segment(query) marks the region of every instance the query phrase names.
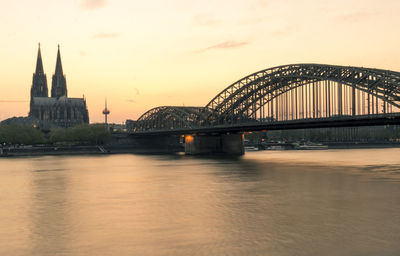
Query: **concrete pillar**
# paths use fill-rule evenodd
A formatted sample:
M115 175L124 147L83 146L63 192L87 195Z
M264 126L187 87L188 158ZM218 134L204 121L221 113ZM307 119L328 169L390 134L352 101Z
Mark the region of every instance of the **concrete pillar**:
M235 134L229 134L207 135L185 135L185 154L191 155L210 154L220 154L239 155L243 155L244 151L243 138L241 133Z
M131 137L131 145L136 148L136 150L141 152L148 153L168 153L183 152L183 146L180 142L180 136L176 135L148 135L150 136Z
M244 138L242 133L237 133L239 134L221 134L222 152L225 154L240 155L244 155Z

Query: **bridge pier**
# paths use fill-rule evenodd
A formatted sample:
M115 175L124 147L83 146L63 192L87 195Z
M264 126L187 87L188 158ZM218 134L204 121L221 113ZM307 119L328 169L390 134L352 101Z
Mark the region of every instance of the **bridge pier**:
M110 152L114 153L123 152L151 154L167 154L179 152L183 152L184 148L182 143L180 143L180 135L150 135L134 136L122 133L120 134L113 134L110 141L104 147Z
M190 155L215 154L244 155L244 150L243 137L242 133L236 133L234 134L222 134L212 135L208 134L200 135L199 134L193 135L185 135L185 154Z

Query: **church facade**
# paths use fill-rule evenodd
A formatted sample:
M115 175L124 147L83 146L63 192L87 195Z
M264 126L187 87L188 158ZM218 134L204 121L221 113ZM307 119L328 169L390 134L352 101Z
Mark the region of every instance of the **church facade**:
M68 98L67 92L66 79L63 73L59 45L58 48L55 73L52 77L51 97L48 96L47 78L44 72L40 46L39 44L36 66L36 70L33 76L31 91L30 109L29 116L37 119L41 121L50 123L60 127L69 127L81 124L85 124L89 123L89 116L85 98Z

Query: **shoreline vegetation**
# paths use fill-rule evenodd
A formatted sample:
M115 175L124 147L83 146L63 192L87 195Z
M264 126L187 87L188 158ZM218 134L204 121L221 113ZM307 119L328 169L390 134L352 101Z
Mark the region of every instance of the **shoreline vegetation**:
M107 129L105 125L100 124L86 125L82 125L65 129L61 128L52 128L49 130L41 130L33 126L21 124L12 124L8 125L0 125L0 156L10 156L41 155L95 153L107 153L102 146L110 140L111 134Z
M33 126L18 124L11 124L9 125L0 125L0 144L4 146L7 145L38 145L42 144L53 145L74 145L78 144L83 145L101 145L107 142L110 138L110 133L104 124L81 125L64 129L65 128L52 128L48 130L42 130Z

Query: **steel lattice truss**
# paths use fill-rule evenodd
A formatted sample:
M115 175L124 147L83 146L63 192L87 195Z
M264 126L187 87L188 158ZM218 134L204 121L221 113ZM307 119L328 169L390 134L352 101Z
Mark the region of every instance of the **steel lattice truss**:
M375 97L376 110L378 114L378 100L384 104L384 113L389 112L389 106L400 110L400 73L395 71L357 67L352 67L317 64L296 64L276 67L257 72L243 78L229 86L214 98L204 107L157 107L147 112L138 119L136 125L136 130L174 129L225 124L235 124L253 121L274 121L282 113L275 113L274 106L281 108L280 112L285 111L288 105L296 108L295 113L287 114L287 120L299 118L300 113L297 93L301 87L312 85L313 95L308 90L309 96L305 95L307 105L313 104L314 112L312 117L329 117L333 114L321 115L323 111L327 112L327 107L315 111L324 102L328 105L328 96L334 100L352 99L352 106L347 107L353 111L353 115L360 115L360 111L356 112L357 105L364 104L364 99L360 97L360 93L368 96L368 104ZM291 103L281 104L278 98L291 92ZM349 95L342 96L342 86L347 87ZM336 108L342 108L343 102L339 101ZM368 106L368 115L371 108L375 112L375 107ZM295 94L296 103L292 102ZM334 92L332 87L336 85ZM356 90L358 94L356 102ZM266 106L270 109L265 110ZM332 95L328 93L332 91Z
M143 114L136 122L135 129L139 131L146 130L155 130L159 129L166 130L182 128L194 128L202 125L201 120L205 120L211 115L211 111L206 108L202 107L192 107L170 106L160 106L152 109Z

